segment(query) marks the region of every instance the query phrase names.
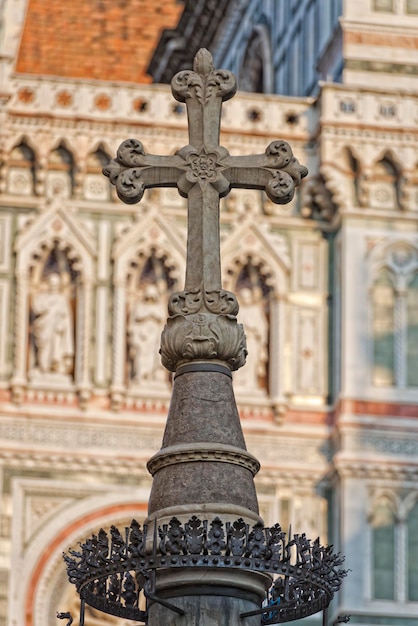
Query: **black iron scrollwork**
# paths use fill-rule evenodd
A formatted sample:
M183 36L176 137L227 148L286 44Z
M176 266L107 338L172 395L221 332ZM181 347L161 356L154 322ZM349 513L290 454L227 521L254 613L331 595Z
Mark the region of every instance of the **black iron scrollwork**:
M173 517L168 524L155 527L151 537L145 524L143 529L135 519L123 533L112 525L109 535L103 530L80 544L80 551L70 550L64 557L70 582L76 586L82 600L104 612L125 618L145 621L148 613L140 608L140 592L151 600L164 603L155 592L155 578L158 571L181 567L230 568L271 573L275 575L273 584L267 593L264 605L258 611L242 614L243 618L258 613L262 614L262 623L266 625L307 616L326 608L348 572L341 567L345 557L333 552L332 546L322 546L318 538L312 542L305 534L286 535L279 524L265 528L260 522L251 527L242 519L224 523L221 519L202 520L193 515L185 524Z
M57 612L56 616L57 616L58 619L66 619L68 620L65 626L71 626L73 622L73 619L70 612Z

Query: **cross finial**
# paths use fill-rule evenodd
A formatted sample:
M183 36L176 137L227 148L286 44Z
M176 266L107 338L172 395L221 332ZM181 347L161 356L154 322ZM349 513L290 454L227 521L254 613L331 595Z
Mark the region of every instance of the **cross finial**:
M161 349L163 364L171 370L190 360L216 359L227 363L234 370L245 362L246 347L242 327L236 323L238 304L233 293L222 290L221 277L219 221L219 199L227 194L231 188L247 188L264 190L273 202L283 204L291 201L296 187L307 173L307 169L294 158L290 147L285 141L272 141L262 155L233 157L219 143L222 102L232 97L236 90L236 79L230 71L213 69L212 55L202 48L194 58L194 69L182 71L175 75L171 83L173 95L178 101L186 103L189 126L189 144L172 156L158 156L146 154L140 141L132 139L122 143L115 158L103 171L116 186L119 197L126 203L139 202L146 188L157 187L177 187L180 194L188 199L188 228L185 290L171 296L169 304L169 320L162 337Z

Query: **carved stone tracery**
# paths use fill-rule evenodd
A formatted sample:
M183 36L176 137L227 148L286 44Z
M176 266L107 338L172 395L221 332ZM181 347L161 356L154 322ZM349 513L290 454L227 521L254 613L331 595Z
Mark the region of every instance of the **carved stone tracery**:
M418 249L408 241L399 240L390 242L384 241L372 249L370 263L370 327L372 366L372 380L375 385L401 387L416 386L418 381L413 364L415 360L416 350L415 326L416 308L415 302L418 297Z
M58 198L24 226L16 240L17 262L15 312L14 374L12 380L12 387L15 400L21 402L28 383L33 386L54 390L76 388L82 405L88 399L90 384L88 344L90 340L92 272L93 268L94 247L90 237L62 205L62 201ZM56 330L51 334L51 328Z
M38 381L67 384L72 382L74 376L75 332L75 313L77 308L76 297L76 284L79 278L76 268L77 264L68 259L64 248L66 244L59 246L57 241L52 249L43 249L43 259L39 259L38 265L32 267L31 277L30 330L29 379L33 382Z
M234 376L234 385L237 390L241 389L250 394L262 390L266 393L269 389L269 374L268 370L269 356L269 337L270 295L272 295L271 276L263 272L262 262L254 260L249 256L245 264L241 266L236 277L235 287L240 303L240 312L239 319L244 327L248 352L246 366Z
M142 252L131 262L127 282L128 313L127 330L129 370L127 379L133 384L160 382L166 380L166 376L161 366L158 354L160 341L160 335L166 318L166 301L168 293L176 282L171 274L173 269L166 265L166 258L158 256L154 247L147 258Z
M46 173L46 184L45 188L46 196L51 198L57 195L63 198L69 198L73 196L75 184L75 166L73 156L62 141L57 148L51 151L48 157L48 169Z
M332 195L322 177L318 177L308 179L302 184L300 197L301 207L301 215L305 218L314 218L328 222L332 220L337 210L335 203L333 202Z
M22 140L11 152L7 161L7 183L3 185L2 191L7 191L8 193L17 194L25 196L31 196L35 190L35 154L33 150L23 138Z

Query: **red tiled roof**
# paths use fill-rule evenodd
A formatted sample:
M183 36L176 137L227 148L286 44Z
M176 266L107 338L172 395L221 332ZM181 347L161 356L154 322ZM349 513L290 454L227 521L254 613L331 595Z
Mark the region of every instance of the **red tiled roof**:
M16 72L41 75L49 75L73 78L87 78L114 81L126 81L140 83L149 83L153 80L145 72L162 30L176 26L184 6L180 0L95 0L29 0L16 68Z

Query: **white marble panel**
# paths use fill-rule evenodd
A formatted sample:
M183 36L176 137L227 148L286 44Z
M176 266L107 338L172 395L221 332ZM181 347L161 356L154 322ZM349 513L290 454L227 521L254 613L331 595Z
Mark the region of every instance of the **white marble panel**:
M317 309L297 308L295 312L296 314L296 348L295 352L296 358L296 375L295 386L298 394L320 394L323 386L321 383L321 369L320 365L323 360L320 353L321 347L319 340L322 334L321 329L321 311Z
M10 286L8 280L1 280L0 283L0 375L8 374L9 366L7 357L9 344L11 340L11 336L9 332L9 321L10 299Z
M11 220L12 216L7 214L0 215L0 271L5 272L9 271L10 267L11 239Z
M24 196L28 196L32 195L33 191L33 179L31 171L27 168L17 167L11 167L8 172L7 181L7 189L9 193Z
M297 288L301 289L316 290L319 286L319 247L317 242L309 241L298 242L297 251Z
M86 174L84 181L84 195L85 199L90 200L101 200L105 201L109 200L110 191L109 186L109 182L103 175L99 174Z

